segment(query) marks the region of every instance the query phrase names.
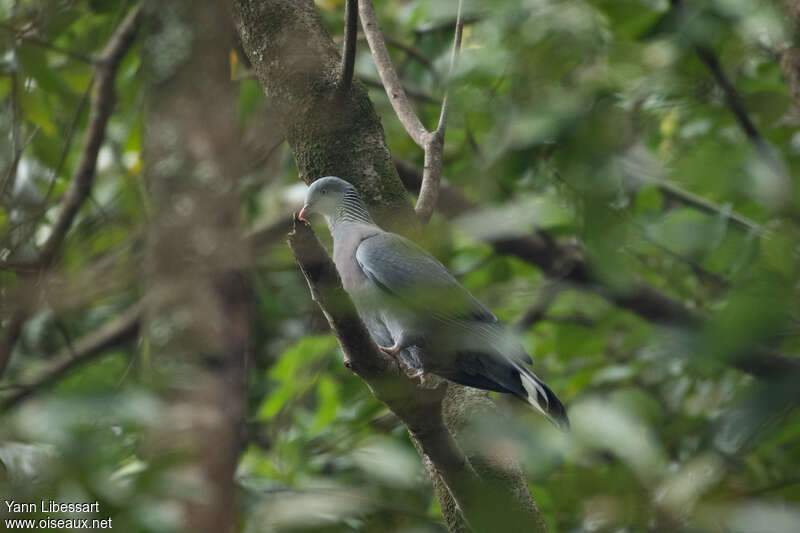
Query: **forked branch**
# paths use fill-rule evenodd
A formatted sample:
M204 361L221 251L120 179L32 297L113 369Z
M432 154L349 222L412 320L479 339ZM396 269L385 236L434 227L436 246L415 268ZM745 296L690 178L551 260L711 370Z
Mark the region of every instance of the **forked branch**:
M142 313L144 307L141 301L122 314L111 319L97 330L80 339L72 346L67 347L57 354L49 358L47 366L26 383L19 386L15 392L4 399L0 403L0 411L4 411L18 404L39 390L56 382L80 366L88 363L100 356L135 339L139 331Z
M424 387L401 375L396 365L380 353L343 288L337 272L327 253L307 224L295 218L288 242L307 281L313 298L322 310L339 342L345 357L345 365L366 382L373 394L398 416L407 427L415 445L444 484L464 519L477 532L496 531L498 507L484 505L488 501L504 507L503 512L507 523L519 526L515 531L543 531L536 508L522 509L503 485L480 477L446 425L442 416L442 404L449 386L446 382L433 378L437 383Z
M413 108L390 58L383 33L380 29L372 0L363 0L358 7L364 31L376 66L390 102L396 114L407 132L419 147L424 150L424 167L423 180L415 210L417 216L423 223L429 220L435 208L438 198L439 183L441 178L444 141L447 120L448 104L447 88L444 96L436 130L428 131L424 126ZM448 85L460 50L464 22L462 12L462 0L459 0L453 45L451 54L448 78Z
M140 20L141 6L137 5L128 14L109 40L98 59L96 65L91 106L83 147L76 169L65 192L49 237L45 242L32 265L42 270L51 266L80 208L90 195L95 173L98 153L105 137L106 127L113 108L115 96L114 84L117 70L124 55L133 43ZM16 310L0 336L0 377L4 372L28 314L27 309L21 308Z

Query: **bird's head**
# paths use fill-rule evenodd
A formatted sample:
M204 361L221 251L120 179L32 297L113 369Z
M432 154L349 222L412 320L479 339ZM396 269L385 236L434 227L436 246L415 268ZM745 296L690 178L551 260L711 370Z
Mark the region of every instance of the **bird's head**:
M313 214L319 214L331 219L336 216L344 200L346 193L357 194L354 186L338 177L328 176L316 180L309 188L306 194L305 203L298 216L302 220L307 220Z

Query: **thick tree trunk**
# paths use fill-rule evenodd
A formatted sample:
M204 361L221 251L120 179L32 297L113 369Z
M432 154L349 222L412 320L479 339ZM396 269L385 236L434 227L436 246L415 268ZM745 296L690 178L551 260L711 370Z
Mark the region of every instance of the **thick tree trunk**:
M345 177L356 185L370 204L379 223L402 226L402 230L408 232L413 210L386 146L383 129L363 86L356 80L349 92L338 91L340 57L312 1L234 2L234 13L243 46L277 114L282 117L287 139L296 160L301 179L308 184L320 177L331 175Z
M177 463L167 473L163 485L181 487L173 496L182 510L185 531L215 533L236 531L235 487L233 482L246 407L246 355L248 347L250 289L241 272L247 261L238 222L239 200L235 184L241 164L236 117L237 86L230 80L228 56L234 37L229 12L225 3L178 0L170 2L148 2L146 16L145 67L148 81L144 143L147 179L153 208L148 259L149 279L147 331L154 370L154 383L160 387L167 409L152 434L152 452L159 460Z
M413 232L416 220L388 151L380 122L362 85L357 82L344 94L338 91L340 57L311 0L233 0L234 18L245 50L266 93L284 126L302 178L307 184L324 175L338 175L354 183L381 223L400 231ZM328 314L351 368L368 382L373 392L405 422L430 476L450 531L469 531L465 515L475 531L544 531L544 525L527 488L527 484L516 460L499 452L477 449L465 436L465 428L475 416L495 409L485 392L445 383L434 391L420 389L385 368L373 368L369 358L378 356L373 342L363 339L365 331L335 304L336 311ZM318 246L306 241L313 237L301 225L290 241L317 300L324 310L339 293L328 257L320 258Z

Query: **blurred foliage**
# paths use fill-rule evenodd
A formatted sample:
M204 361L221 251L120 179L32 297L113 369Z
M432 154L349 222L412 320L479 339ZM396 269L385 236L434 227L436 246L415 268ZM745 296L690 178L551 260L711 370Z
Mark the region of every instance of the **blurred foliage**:
M796 31L776 1L698 0L673 10L666 0L504 0L464 3L474 20L465 29L463 53L452 86L451 116L445 149L445 177L482 206L450 224L436 216L437 254L475 294L508 323L520 317L549 283L534 266L494 253L477 238L496 227L523 234L538 225L560 239L580 239L604 284L624 289L639 279L714 318L700 331L655 325L575 287L562 286L543 318L521 332L540 374L568 406L574 430L563 435L514 398L495 397L504 417L474 422L477 442L519 453L537 503L551 531L687 531L800 532L800 418L793 406L797 385L757 380L727 366L729 360L759 345L791 355L800 349L798 282L800 121L775 59ZM243 531L445 531L432 490L406 432L342 365L338 347L312 300L286 246L278 242L260 251L254 271L256 295L247 440L237 473ZM2 415L0 426L1 499L96 501L120 531L170 531L178 517L166 497L182 488L161 483L164 466L148 459L148 426L162 407L151 386L147 340L107 353ZM0 164L3 193L0 209L0 259L30 259L47 236L82 146L93 57L102 48L129 3L109 0L0 0ZM139 45L125 57L117 79L118 99L99 158L96 184L68 237L59 264L41 286L27 285L21 275L0 269L0 315L7 326L10 303L23 289L37 303L0 385L11 393L60 351L137 302L144 290L142 239L150 213L144 191L141 152L143 88ZM269 225L295 209L302 192L291 155L270 121L269 104L241 58L231 54L243 143L254 156L241 182L242 214L250 231ZM430 59L433 70L396 48L390 51L406 84L439 100L443 92L456 2L385 0L376 5L384 32ZM770 167L739 127L720 90L694 50L697 44L713 49L782 170ZM422 153L406 135L381 90L369 89L394 156L422 165ZM315 2L335 38L342 37L343 0ZM359 75L378 78L362 40L355 69ZM703 211L669 193L670 186L711 203L716 209ZM439 106L416 102L424 123L434 125ZM15 173L9 172L17 151L23 151Z

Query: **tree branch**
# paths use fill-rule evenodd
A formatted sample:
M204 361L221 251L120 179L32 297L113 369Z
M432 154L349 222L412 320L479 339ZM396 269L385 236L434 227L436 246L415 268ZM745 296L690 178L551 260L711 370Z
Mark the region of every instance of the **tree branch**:
M592 269L580 247L559 243L543 230L538 230L532 235L499 237L486 240L498 253L512 255L539 267L546 276L565 282L569 282L596 292L619 307L630 311L649 321L669 326L683 326L700 327L705 324L705 315L672 298L655 288L642 283L635 283L630 289L624 290L607 286L593 274ZM746 353L742 353L728 363L742 371L761 378L775 379L789 373L800 375L800 360L757 348L752 348ZM441 205L443 214L451 219L479 207L460 191L443 180ZM422 172L407 164L401 164L400 176L406 186L412 191L419 187Z
M404 84L404 89L408 97L410 98L426 104L441 105L441 102L429 94L418 88ZM368 87L380 89L385 93L385 89L380 80L362 75L358 77L362 83Z
M442 169L444 139L447 121L449 85L451 81L452 75L460 49L463 29L462 0L458 0L458 5L454 39L451 55L446 89L443 99L437 128L430 136L425 146L423 176L415 211L419 219L424 223L428 221L432 215L438 200Z
M418 146L424 148L431 133L425 128L411 105L403 87L402 83L393 65L381 30L378 23L372 0L362 0L359 4L359 12L363 29L377 69L386 91L393 109L406 130Z
M133 43L139 23L141 8L137 5L129 13L112 36L98 59L88 125L79 162L64 196L61 207L49 237L39 253L39 262L44 267L49 266L62 243L79 209L90 193L94 178L97 156L105 136L105 129L113 109L115 94L114 84L117 70L125 53Z
M402 51L409 57L414 59L428 70L435 81L439 84L439 76L432 62L419 50L412 45L408 45L397 39L384 35L388 45ZM410 93L409 96L414 97Z
M23 41L48 49L71 58L78 61L92 65L96 64L96 60L92 57L83 53L63 48L53 44L37 36L24 33L20 30L9 24L4 22L0 22L0 28L12 34L17 38Z
M352 82L356 52L358 20L358 0L346 0L345 9L345 16L344 39L342 55L342 63L340 85L340 90L344 92L349 90Z
M456 442L442 417L443 402L449 385L445 380L436 380L429 389L402 375L396 364L381 354L358 315L349 297L342 287L336 268L308 225L296 218L287 241L307 281L313 298L324 313L343 350L345 365L366 382L373 395L387 406L407 426L410 436L426 460L430 461L466 520L475 531L495 531L498 523L497 512L509 512L514 517L506 523L520 525L526 523L526 529L503 529L507 531L539 531L542 526L537 514L521 508L505 494L501 499L502 488L478 476L470 461ZM499 509L485 504L487 500L503 506Z
M123 313L114 317L105 323L97 330L78 340L74 345L66 347L57 354L47 358L49 364L26 383L19 386L17 391L0 401L0 411L5 411L17 405L38 391L55 383L77 368L92 361L107 352L131 341L138 335L142 314L144 308L143 303L139 302Z
M446 91L443 99L437 129L431 132L425 128L413 108L391 61L383 34L379 27L372 0L362 0L359 9L363 27L375 64L388 95L391 105L409 135L424 151L424 172L415 211L420 221L424 223L430 219L438 199L439 183L441 178L443 150L448 108ZM463 29L462 0L459 0L453 47L451 53L449 77L452 73L460 49Z
M94 91L87 130L79 162L64 195L58 215L48 238L40 250L34 263L41 269L50 267L80 207L89 196L94 179L97 157L104 137L107 124L113 108L115 94L114 83L117 70L124 55L133 43L140 20L141 7L137 5L129 13L111 37L99 57L94 78ZM0 338L0 377L4 372L27 315L26 309L18 309Z
M727 106L731 111L740 127L747 137L759 156L770 168L776 177L780 178L783 185L789 185L791 181L782 163L775 155L750 118L743 102L738 92L726 75L714 51L707 45L697 42L693 46L700 61L705 64L718 86L722 89ZM683 0L670 0L673 9L679 8Z
M333 174L346 177L359 191L372 212L383 226L401 232L413 231L418 220L410 207L385 143L385 135L364 88L355 83L345 99L331 97L335 94L341 58L311 0L233 0L234 17L244 48L286 134L302 179L308 183L320 176ZM494 525L489 531L498 531L498 521L508 517L518 518L516 526L502 531L540 531L540 520L526 483L513 453L470 446L469 432L458 433L457 429L470 424L475 414L488 413L496 417L497 412L485 392L448 383L441 413L448 430L480 477L482 498L471 512L491 512ZM469 531L460 512L433 460L423 450L422 455L448 527L453 531ZM401 410L403 404L418 405L420 390L411 385L405 398L398 397L393 405ZM439 416L431 410L415 414L432 420ZM370 354L375 352L373 341L369 338ZM423 398L435 393L422 391Z
M451 19L440 22L416 28L413 30L414 34L418 37L432 33L435 33L448 30L455 28L457 21L456 19ZM479 15L472 15L464 18L464 24L473 24L481 21L483 17Z
M10 164L6 172L2 185L0 188L0 201L3 201L7 189L10 197L13 193L13 188L16 181L17 169L25 149L33 140L40 130L40 126L37 125L28 137L14 153L12 162Z

